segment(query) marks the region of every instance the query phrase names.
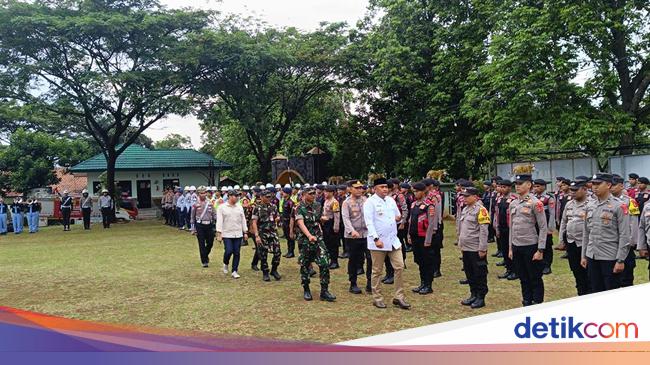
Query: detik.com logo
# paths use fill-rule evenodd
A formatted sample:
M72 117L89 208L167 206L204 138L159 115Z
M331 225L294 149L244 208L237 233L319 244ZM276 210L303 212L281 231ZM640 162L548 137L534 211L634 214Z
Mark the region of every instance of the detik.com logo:
M620 322L612 323L605 322L605 323L586 322L578 321L572 316L563 316L558 320L554 317L547 322L532 322L531 317L526 316L525 321L515 324L514 333L518 338L525 339L535 338L538 339L550 338L561 339L581 339L586 338L590 339L599 338L633 339L638 338L638 334L639 330L637 324L633 322L625 323Z

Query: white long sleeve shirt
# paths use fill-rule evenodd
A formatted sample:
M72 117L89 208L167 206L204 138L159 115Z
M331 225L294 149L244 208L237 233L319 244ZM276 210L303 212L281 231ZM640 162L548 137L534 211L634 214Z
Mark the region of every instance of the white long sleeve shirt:
M244 233L248 231L246 220L243 208L240 204L231 205L230 203L223 203L225 204L220 204L217 210L217 216L216 231L221 233L223 238L242 238Z
M397 236L397 217L401 217L401 214L394 199L388 196L383 199L374 193L363 205L364 218L368 231L367 240L368 250L374 250L389 251L401 248L401 243ZM374 238L379 238L384 245L383 248L379 248L375 245Z

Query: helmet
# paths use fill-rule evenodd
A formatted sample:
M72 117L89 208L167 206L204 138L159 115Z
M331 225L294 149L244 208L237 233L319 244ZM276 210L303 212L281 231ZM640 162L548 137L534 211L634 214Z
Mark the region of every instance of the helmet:
M274 186L270 183L267 183L265 187L267 188L271 188Z
M199 186L198 188L198 192L201 193L206 192L206 190L207 190L205 186Z
M240 190L240 186L238 185L236 185L232 188L235 190Z
M243 188L244 192L245 191L251 190L250 189L248 185L244 185Z
M185 186L183 190L185 191L189 191L190 189L190 187L189 186Z
M323 181L321 184L321 185L326 186L328 185L326 181Z
M192 191L196 191L197 190L195 186L190 186L189 190Z
M87 189L83 189L82 192L82 194L87 194L88 192L88 190Z
M227 189L229 190L233 190L233 187L232 186L228 186Z
M263 185L260 185L259 188L260 190L264 190L267 188Z
M284 188L291 188L291 185L287 183L287 184L284 185Z
M106 189L102 189L102 191L100 192L104 193L108 193L108 190Z
M275 189L280 189L283 187L279 184L277 184L273 187L275 187Z
M304 186L304 188L309 188L310 186L309 182L308 184L307 182Z
M298 189L302 188L301 187L301 184L297 183L294 187Z

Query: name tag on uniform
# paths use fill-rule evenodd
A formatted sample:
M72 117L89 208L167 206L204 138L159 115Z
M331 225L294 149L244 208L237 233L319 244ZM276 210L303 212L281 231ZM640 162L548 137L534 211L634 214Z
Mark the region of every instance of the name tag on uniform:
M382 215L384 214L384 210L383 206L379 205L376 206L376 211L378 215Z

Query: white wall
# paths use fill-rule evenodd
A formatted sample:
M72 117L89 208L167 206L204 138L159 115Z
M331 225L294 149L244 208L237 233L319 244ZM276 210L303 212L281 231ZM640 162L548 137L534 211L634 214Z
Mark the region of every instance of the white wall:
M178 179L181 187L194 185L196 187L208 184L208 180L209 172L201 170L180 170L158 171L150 171L145 170L141 171L116 171L115 178L116 182L127 180L131 181L133 197L137 199L137 180L151 180L151 194L152 198L161 198L164 191L163 180L170 179ZM88 179L87 186L88 191L92 194L93 190L93 182L100 181L99 177L100 173L96 172L90 172L86 174ZM219 171L215 171L215 181L219 182Z

